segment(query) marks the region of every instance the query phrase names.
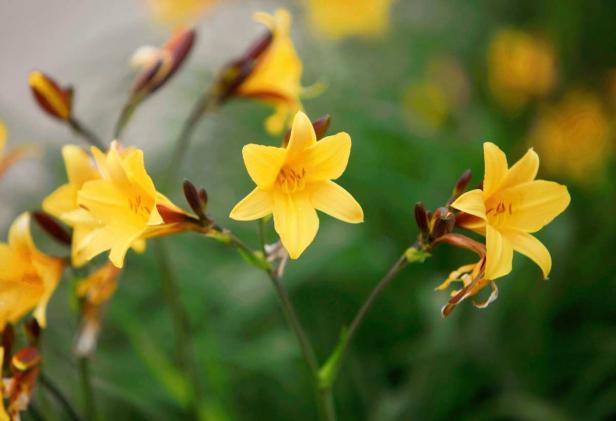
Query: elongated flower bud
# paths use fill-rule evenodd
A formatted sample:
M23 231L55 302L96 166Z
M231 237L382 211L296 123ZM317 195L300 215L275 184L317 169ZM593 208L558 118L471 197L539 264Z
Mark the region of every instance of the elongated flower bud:
M70 120L72 112L72 103L73 91L72 87L63 88L54 80L40 71L32 71L29 76L29 85L36 101L43 110L50 115L55 118L66 121Z
M46 213L42 211L37 211L32 213L33 218L44 231L51 237L60 243L70 246L72 241L71 234L64 229L53 217Z

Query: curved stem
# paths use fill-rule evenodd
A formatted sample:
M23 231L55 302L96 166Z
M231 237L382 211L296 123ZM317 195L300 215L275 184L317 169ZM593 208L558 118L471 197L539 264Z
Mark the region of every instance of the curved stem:
M68 121L69 126L70 126L74 133L80 136L90 144L102 150L105 149L103 142L90 130L86 128L75 118L71 117Z
M63 408L68 418L74 421L81 421L81 419L72 405L64 395L57 385L55 385L46 375L42 374L40 376L40 383L56 400Z

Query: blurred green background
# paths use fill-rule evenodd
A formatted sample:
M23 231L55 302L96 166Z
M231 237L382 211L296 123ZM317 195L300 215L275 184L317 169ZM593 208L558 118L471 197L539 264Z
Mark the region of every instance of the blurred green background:
M568 184L573 201L567 211L538 235L552 253L554 265L549 281L542 281L539 269L523 257L515 256L513 273L499 281L500 299L482 311L465 301L446 320L439 315L448 293L432 291L451 271L475 257L461 251L440 247L426 263L406 268L376 303L354 341L333 392L340 420L477 419L567 420L616 418L616 220L613 215L616 202L613 123L616 98L612 73L616 68L615 6L611 1L503 1L399 0L391 5L389 29L377 37L358 36L329 40L306 19L306 5L300 2L224 0L200 17L196 49L178 75L142 106L121 141L144 149L150 174L161 174L179 129L201 91L205 90L222 64L241 53L263 29L250 19L254 11L288 7L294 15L293 37L305 67L304 84L325 81L328 90L303 104L312 119L327 113L333 117L330 132L348 131L354 142L349 168L340 181L364 207L365 223L355 227L322 215L319 236L299 261L289 264L284 282L322 362L333 348L342 327L349 322L380 277L417 235L411 209L420 200L432 209L445 203L458 176L467 168L473 169L473 185L481 181L483 170L482 142L489 139L499 145L513 162L534 145L545 163L538 176ZM0 7L0 116L9 130L8 145L37 144L43 148L42 159L19 162L0 181L0 229L3 235L18 212L39 207L42 199L65 179L60 145L81 142L37 109L28 92L27 71L38 68L76 87L76 115L107 140L133 78L127 62L133 50L144 44L160 44L170 29L153 21L145 4L118 0L103 2L50 1L1 2ZM318 417L309 378L294 337L286 325L268 279L229 248L188 233L165 240L172 252L172 266L181 286L181 301L187 310L205 412L211 420L311 420ZM97 407L102 419L127 420L187 419L182 403L182 383L174 352L175 336L151 242L145 255L130 254L116 294L107 307L103 328L92 366ZM253 102L235 100L201 122L181 174L209 190L211 216L257 248L257 224L229 221L231 207L253 187L241 160L241 147L248 142L277 145L280 140L268 136L261 125L271 109ZM520 31L550 48L554 73L549 89L530 93L521 105L505 104L490 83L490 46L503 30ZM82 402L73 348L77 327L69 277L62 281L50 304L44 340L44 370L79 408ZM56 419L63 419L53 400L38 391L34 403ZM523 63L522 79L536 77L543 55ZM577 107L575 92L583 92L587 101ZM179 185L171 197L184 206ZM544 123L553 130L536 131Z

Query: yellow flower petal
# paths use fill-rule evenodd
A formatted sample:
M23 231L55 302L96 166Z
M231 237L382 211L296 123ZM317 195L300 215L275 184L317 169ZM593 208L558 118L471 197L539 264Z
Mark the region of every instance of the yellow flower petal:
M539 166L539 158L536 152L531 147L523 157L519 160L509 169L507 174L500 187L500 189L505 189L520 184L534 180L537 174Z
M0 157L1 157L5 147L6 143L7 135L7 131L5 126L0 120Z
M501 233L491 226L487 224L486 229L486 261L485 278L489 280L494 280L510 273L512 269L513 252L513 248L510 242Z
M275 191L274 198L274 210L273 208L275 230L279 235L282 243L292 259L297 259L311 243L315 237L319 227L319 220L316 211L311 203L307 193L303 191L293 194L286 194Z
M310 198L313 206L317 209L333 217L348 223L360 223L364 221L364 216L362 208L352 195L339 185L331 181L316 183L311 187Z
M34 252L36 248L32 239L30 231L30 215L27 213L22 213L14 222L10 227L8 237L10 247L15 251L26 255Z
M240 221L247 221L259 219L265 217L273 212L273 207L272 192L266 192L258 188L256 188L237 204L230 213L230 218Z
M475 216L484 220L486 219L485 209L485 205L483 199L483 194L482 190L476 189L467 192L458 197L451 205L454 208L461 211Z
M558 215L566 209L570 202L570 196L566 186L554 182L542 180L536 180L507 189L500 193L511 205L511 215L507 216L503 223L503 227L529 232L536 232L553 220Z
M551 255L547 249L537 238L530 234L520 231L509 230L503 233L513 246L514 250L526 256L535 262L541 269L543 273L544 279L548 279L552 264Z
M69 182L79 186L88 181L99 178L100 176L92 161L85 150L80 147L73 145L67 145L63 147L62 152L63 157Z
M346 132L342 132L324 138L306 150L303 159L308 181L317 181L334 180L340 177L346 169L351 151L351 138Z
M491 142L484 142L484 162L485 168L483 190L486 197L490 196L499 186L507 174L508 168L507 160L504 153L498 146Z
M251 178L257 185L263 189L268 189L274 183L283 164L286 156L286 151L282 148L252 144L244 145L242 152L245 165L248 172Z
M77 205L76 201L78 189L74 184L64 184L45 198L42 203L42 207L45 212L58 218L62 218L62 216L74 210Z
M316 144L316 135L312 123L306 114L300 111L295 115L287 148L287 163L292 163L303 156L306 149Z

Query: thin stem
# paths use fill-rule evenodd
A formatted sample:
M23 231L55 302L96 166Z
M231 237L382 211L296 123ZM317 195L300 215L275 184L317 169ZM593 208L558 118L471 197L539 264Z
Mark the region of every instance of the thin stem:
M214 109L218 104L218 100L207 91L205 94L201 96L193 108L188 118L183 125L180 134L175 143L174 148L165 175L164 180L168 183L173 183L180 169L185 156L190 145L191 137L193 133L204 114Z
M80 377L82 393L83 395L85 414L86 420L91 421L97 420L96 410L91 378L89 359L86 357L78 357L78 365Z
M330 390L320 389L318 381L319 364L312 345L298 317L288 293L276 271L271 268L266 271L277 293L285 317L296 337L300 346L304 360L310 371L313 386L318 404L324 420L333 421L336 419L333 397ZM260 243L264 254L266 254L265 221L261 218L258 222Z
M68 121L69 126L70 126L74 133L78 135L92 145L102 150L105 148L103 142L90 130L86 128L75 118L71 117Z
M191 381L193 395L191 405L191 410L197 417L201 393L201 386L193 359L192 350L192 346L190 338L190 329L187 314L182 304L179 294L179 287L170 263L167 249L163 240L159 239L154 245L154 250L157 256L157 261L161 275L164 296L170 311L176 335L176 350L177 358L186 375Z
M402 255L394 264L387 273L378 283L360 309L353 320L347 332L345 344L343 348L343 354L344 354L358 329L376 300L384 290L395 277L408 263L406 256Z
M74 421L81 421L81 419L72 405L64 395L57 385L54 384L52 380L42 373L40 376L40 382L43 387L50 393L63 408L68 418Z

